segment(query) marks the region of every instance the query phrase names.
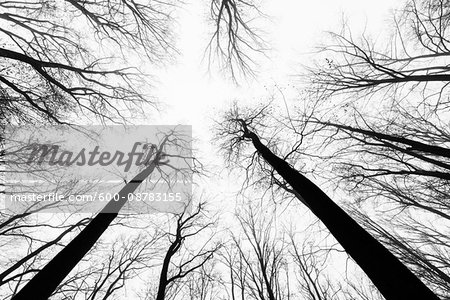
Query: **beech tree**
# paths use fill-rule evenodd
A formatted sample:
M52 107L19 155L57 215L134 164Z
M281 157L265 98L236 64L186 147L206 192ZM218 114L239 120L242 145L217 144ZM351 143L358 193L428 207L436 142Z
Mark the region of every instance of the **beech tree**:
M1 3L0 56L1 60L0 87L2 124L45 123L73 123L74 118L93 115L105 120L125 121L131 110L141 110L146 104L155 105L144 87L149 84L149 76L126 62L128 56L134 55L152 64L159 65L176 54L172 30L173 12L180 4L174 1L105 0L93 2L74 0L57 1L53 0L34 1L7 1ZM241 69L250 74L254 68L252 64L252 54L261 51L263 43L251 21L255 15L261 15L257 4L252 1L229 0L221 1L212 0L211 5L211 18L214 23L211 40L208 47L210 62L217 56L234 75L234 69Z
M176 166L171 166L167 159L170 155L179 156L184 154L176 153L167 153L162 150L170 145L186 149L190 142L183 136L173 131L165 133L156 149L152 149L151 156L152 160L130 181L118 192L117 200L109 201L105 206L73 240L69 243L16 294L12 299L26 299L33 295L42 299L47 299L61 282L95 244L104 232L117 217L121 209L128 201L128 195L134 193L143 182L157 169L163 181L165 179L170 186L170 181L174 177L168 176L163 166L168 165L169 169L176 169ZM190 169L188 161L194 159L191 157L182 157L187 162L186 166L181 166L177 173L185 173L190 171L194 172L194 169Z
M316 90L323 96L328 96L345 93L357 95L361 98L374 95L379 92L384 91L390 96L395 95L395 91L403 91L413 97L407 97L410 103L420 103L420 99L426 99L425 106L433 107L437 110L448 108L448 101L443 97L449 80L448 68L444 58L448 55L448 36L449 16L447 1L443 0L412 0L407 2L404 8L395 15L393 23L395 30L389 38L388 45L378 45L369 37L363 35L358 39L353 36L349 29L345 27L341 33L330 33L330 44L319 48L319 53L325 57L325 63L310 67L305 75Z
M129 281L137 276L142 276L157 263L157 256L159 249L159 245L165 233L157 228L146 232L142 232L136 236L130 237L121 236L111 243L97 243L95 247L84 257L82 262L78 266L58 287L52 295L52 299L75 299L80 298L93 300L96 299L109 299L123 296L121 292Z
M0 53L2 68L0 79L1 84L3 121L16 124L41 122L66 123L76 115L93 115L107 119L123 118L123 108L137 108L145 103L151 103L149 97L138 88L144 83L143 73L131 67L110 67L121 63L131 51L143 54L149 61L158 62L174 52L171 35L171 30L167 30L172 22L171 15L174 5L171 1L145 3L133 1L111 0L96 2L89 2L73 0L63 1L46 0L46 1L9 1L0 3L2 26L0 33L1 46ZM92 46L100 42L103 47L101 51L93 51ZM114 52L106 50L111 46Z
M307 75L318 104L314 112L301 113L292 120L297 128L303 128L311 134L307 139L322 150L323 154L315 152L322 162L317 164L314 174L326 177L354 198L351 209L356 218L419 276L428 285L444 299L448 296L447 234L449 216L448 197L450 136L447 123L449 107L446 95L450 77L447 68L449 14L447 1L426 0L422 1L410 1L394 16L394 31L390 39L376 43L369 37L363 36L358 39L348 30L338 34L332 32L330 45L321 48L321 53L327 60L311 67ZM326 107L325 103L332 103L333 108ZM303 146L302 151L313 154Z
M186 292L184 293L185 297L189 297L191 299L205 300L220 299L222 288L221 281L219 273L217 269L217 264L213 257L207 263L194 272L193 272L188 276L186 284Z
M330 266L329 260L332 251L339 251L340 249L334 247L333 245L325 247L316 241L321 237L317 237L317 233L313 232L308 233L309 236L295 234L291 229L287 234L289 236L287 244L287 256L291 258L292 264L290 269L292 273L291 278L295 278L297 285L293 285L295 289L291 288L295 294L300 294L306 299L333 299L337 300L342 299L384 299L376 289L368 280L364 280L359 274L355 274L349 279L347 269L343 279L341 279L326 269ZM353 279L360 277L358 280Z
M359 274L349 274L350 265L346 264L345 272L335 265L330 264L336 257L336 252L341 256L346 256L342 250L333 243L325 242L327 235L320 224L307 224L306 228L290 219L298 220L298 216L306 217L301 208L289 204L289 209L282 209L273 203L273 199L261 199L257 196L240 204L235 213L236 222L243 228L238 234L231 224L230 241L225 243L220 252L220 263L224 265L218 269L223 270L220 281L226 293L225 299L327 299L383 299L376 289L369 281ZM259 191L252 190L253 195Z
M173 6L171 2L100 1L96 2L74 1L50 1L4 1L0 3L1 12L0 47L0 94L2 100L0 106L0 126L2 131L0 142L3 147L5 140L5 125L15 125L70 124L85 117L97 117L101 120L126 121L125 109L129 109L129 113L145 104L153 105L151 98L141 87L149 79L141 71L128 64L123 68L124 60L131 54L136 55L143 54L148 61L158 63L174 53L170 28ZM15 257L19 253L14 254L3 272L4 280L17 280L21 284L26 281L23 275L37 273L40 269L38 261L42 259L40 255L49 249L62 246L62 238L69 235L75 229L82 228L87 224L85 219L73 221L72 225L63 222L55 239L39 240L35 233L38 228L59 228L55 225L41 223L34 215L41 210L30 207L24 214L12 215L2 212L3 237L15 237L16 243L19 237L33 245L23 257ZM13 158L1 148L2 167ZM25 268L22 272L16 273L20 268Z
M4 144L4 129L9 125L72 124L95 117L103 123L119 122L126 123L128 117L133 116L135 111L143 113L156 104L148 92L149 76L127 62L131 55L148 64L160 65L177 53L172 36L172 13L179 5L172 1L156 1L110 0L91 2L73 0L61 1L34 1L8 1L0 3L0 20L2 24L0 30L0 98L0 125L2 132L0 143ZM28 275L36 273L41 274L31 285L38 289L45 288L39 283L49 274L59 274L41 296L45 298L84 255L117 216L113 214L101 214L94 218L80 237L67 246L49 267L42 269L34 264L26 265L44 250L56 245L63 246L58 239L49 241L37 250L34 249L5 268L6 273L18 268L20 262ZM247 11L258 8L250 2L238 1L212 2L211 11L216 24L213 31L221 35L210 49L220 49L224 44L233 45L233 51L216 53L227 55L239 54L239 58L226 65L249 70L244 62L251 57L245 53L256 40L241 39L242 34L250 36L248 30L243 31L238 29L248 21L242 8ZM11 234L16 229L30 226L27 220L40 211L31 209L19 216L4 215L3 225L11 225L7 232ZM40 292L32 287L26 294L35 296ZM61 238L68 235L64 224L61 228ZM25 282L18 274L13 277L21 279L15 290ZM87 223L83 221L80 226L68 226L73 229L84 227ZM3 148L0 154L3 166L5 152ZM216 6L221 6L224 13L217 13ZM133 181L123 191L130 192ZM75 250L79 242L85 246ZM224 38L228 31L233 38ZM23 238L34 238L32 234ZM37 228L46 224L36 224ZM221 55L220 59L227 59ZM117 208L119 212L121 203Z
M240 209L236 213L236 218L242 230L242 234L238 235L230 232L231 239L227 246L223 249L221 257L224 264L229 272L229 284L228 289L230 299L257 299L261 300L266 299L274 300L281 299L289 299L290 295L289 280L289 275L287 275L287 265L288 261L285 257L285 242L280 234L274 226L274 217L270 216L261 209L261 206L249 204Z
M256 67L258 63L258 58L265 55L269 47L264 38L263 34L258 27L257 20L267 18L259 7L263 1L219 0L212 0L211 5L210 12L214 30L205 51L206 58L210 67L217 60L220 68L230 72L231 77L235 80L241 75L255 75Z
M44 167L38 166L32 166L26 163L28 158L25 152L20 151L24 146L20 140L18 144L10 143L3 149L8 153L4 157L3 171L12 180L5 183L5 194L9 197L13 197L13 191L20 195L32 193L41 194L57 193L64 199L64 203L59 203L55 201L48 201L43 204L38 201L25 203L18 201L15 207L12 201L10 206L6 205L0 213L0 238L4 255L1 260L0 285L1 289L0 294L5 295L15 294L20 287L39 271L53 253L64 247L65 243L92 220L92 216L77 215L77 205L71 205L67 198L71 195L88 193L93 187L93 182L82 182L71 178L64 181L56 172L61 171L59 166ZM41 213L52 209L59 212L69 208L72 213L64 215L54 216ZM26 180L15 180L20 173L29 174ZM18 138L14 130L7 130L12 140ZM33 183L33 180L38 181L38 184Z
M215 224L214 220L207 221L205 215L205 203L201 202L193 208L191 213L192 203L185 207L182 213L175 215L175 226L174 231L168 234L169 246L166 251L162 262L158 287L155 299L160 300L171 299L166 295L179 292L177 289L182 289L183 285L176 285L183 279L191 276L194 272L199 270L205 266L205 265L221 247L220 243L210 245L212 239L214 235L209 236L204 244L200 246L196 246L194 250L188 250L187 241L196 238L200 238L203 233L211 229Z
M432 299L438 299L436 295L419 280L416 276L379 242L366 231L340 207L334 202L317 186L290 165L288 161L276 155L263 143L255 132L259 124L264 124L264 109L255 109L242 113L236 107L226 114L217 135L222 136L222 148L229 153L243 149L246 143L251 143L256 150L252 156L251 164L255 163L254 157L259 157L286 182L294 192L295 196L301 201L317 216L330 232L367 275L386 299L396 299L405 297L422 297Z

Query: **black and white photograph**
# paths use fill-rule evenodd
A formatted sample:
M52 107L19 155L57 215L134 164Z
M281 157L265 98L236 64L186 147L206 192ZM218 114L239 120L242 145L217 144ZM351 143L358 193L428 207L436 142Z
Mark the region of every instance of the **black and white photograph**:
M0 300L450 300L450 0L327 0L307 1L281 0L0 0Z

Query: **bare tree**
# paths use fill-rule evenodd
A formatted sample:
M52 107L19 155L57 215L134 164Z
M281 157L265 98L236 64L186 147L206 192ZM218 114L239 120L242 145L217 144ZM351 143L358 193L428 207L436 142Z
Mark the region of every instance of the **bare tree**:
M84 218L74 222L69 218L67 223L43 224L35 220L36 218L27 217L29 218L20 220L21 223L9 226L1 231L1 239L3 243L12 243L25 246L22 251L18 251L17 248L14 249L15 253L4 247L5 254L9 254L5 263L6 268L0 273L0 285L7 288L11 289L12 295L24 281L25 283L30 276L39 272L42 264L46 261L46 256L56 248L60 248L64 243L65 239L73 234L78 230L85 227L89 222L90 218ZM34 233L38 230L45 230L48 234L44 237L39 237Z
M350 31L332 35L334 40L329 45L322 48L326 63L310 68L311 89L318 92L320 102L333 103L333 108L322 106L322 111L315 111L307 121L304 115L294 121L296 128L307 128L311 135L309 139L321 147L322 153L315 152L326 167L317 167L315 174L328 173L328 177L353 196L358 208L353 207L352 212L369 230L443 298L448 297L447 254L447 231L449 216L448 197L450 136L447 123L449 107L446 95L449 79L447 62L449 14L447 1L426 0L422 1L409 1L394 19L395 31L390 39L386 39L384 45L376 44L367 35L355 40ZM366 215L360 214L367 205Z
M380 91L390 95L395 95L395 91L404 91L404 94L420 95L419 90L427 100L427 105L441 105L441 108L448 107L448 101L442 96L446 89L450 78L446 61L448 54L448 10L447 1L441 0L426 0L420 1L412 0L407 2L403 10L397 13L394 19L394 25L395 31L391 37L386 36L387 45L378 45L365 35L356 40L346 27L342 33L330 33L331 37L329 44L320 48L320 52L325 58L325 62L309 69L306 75L316 91L328 96L336 94L349 93L357 94L361 97L374 95ZM374 101L381 100L375 97Z
M212 257L208 262L195 271L188 275L187 282L185 283L186 289L185 295L191 299L205 300L220 299L222 292L222 287L220 275L218 271L217 261Z
M170 1L145 3L136 1L108 0L93 3L75 0L59 1L45 0L47 1L4 1L0 4L2 11L0 18L3 22L0 36L3 46L0 51L2 69L0 79L3 98L1 111L14 123L49 121L63 124L72 118L71 113L93 115L103 118L112 118L123 117L123 111L149 102L149 98L137 88L144 82L144 76L139 70L128 67L112 68L108 66L120 63L120 56L125 59L131 49L135 53L143 53L150 61L159 62L172 51L171 31L167 29L171 22L171 11L174 5ZM94 51L89 41L106 46L100 51ZM120 50L110 53L106 50L108 46Z
M93 219L89 216L77 214L77 207L70 205L68 200L64 204L56 202L41 203L37 202L22 203L17 206L7 206L0 212L0 243L5 254L0 261L2 268L0 275L1 293L9 296L13 294L35 274L39 272L54 252L63 248L67 241L87 225ZM17 141L18 145L8 142L8 148L4 146L5 154L3 158L3 172L7 175L9 180L5 183L5 197L11 197L15 193L20 195L32 193L39 194L58 194L65 200L71 195L86 193L92 188L93 182L82 183L78 180L70 178L64 181L57 173L62 168L58 166L49 167L35 166L26 163L27 159L26 153L20 150L24 149L23 141ZM49 209L62 210L69 208L71 213L57 215L39 214ZM9 137L4 140L14 140L17 136L16 132L9 130ZM27 178L23 181L23 177L14 175L22 173L27 174ZM39 183L31 183L35 180Z
M297 293L301 295L306 299L383 299L381 295L366 277L362 276L355 270L351 279L347 275L348 261L346 265L345 278L342 278L337 271L332 271L328 268L330 265L330 258L336 255L332 253L345 255L340 248L333 245L323 245L317 240L322 239L320 234L323 230L319 223L319 232L315 232L311 227L302 232L300 236L296 234L290 229L288 233L289 239L287 248L289 255L292 259L292 265L291 269L296 283L298 284Z
M422 220L418 220L410 215L409 217L399 216L391 223L379 218L373 219L367 214L353 208L352 215L382 242L406 264L425 282L436 291L439 296L444 299L448 296L448 289L450 282L450 278L447 271L449 269L448 258L448 236L443 233L441 224L431 224Z
M239 74L246 75L255 75L256 58L257 54L262 55L269 49L258 26L253 24L262 18L266 18L265 14L259 9L260 3L257 1L225 0L212 0L210 10L211 18L214 24L214 30L212 36L206 49L205 55L210 66L214 58L218 58L222 68L229 70L232 78L236 80Z
M150 97L141 88L149 77L139 70L123 64L129 55L144 54L148 61L158 64L174 52L170 29L171 15L174 5L170 2L158 2L146 3L133 1L111 0L92 2L73 0L63 1L2 1L0 17L2 24L0 31L0 83L1 145L5 142L5 126L30 124L34 126L49 123L73 123L75 118L96 116L103 120L124 121L126 110L138 109L146 103L153 104ZM19 279L20 284L27 281L18 273L10 277L10 273L24 267L23 275L37 273L41 268L35 261L44 253L55 246L62 247L61 239L76 229L85 227L87 220L79 220L70 225L63 221L59 227L55 224L40 224L33 215L43 208L31 207L22 214L12 215L2 212L3 237L22 239L29 243L29 251L18 258L13 258L2 274L4 280ZM29 233L39 229L61 229L55 239L40 239ZM4 157L5 150L2 146L1 157L2 169L12 157Z
M339 276L338 268L330 264L331 259L345 260L347 256L335 242L329 243L328 234L320 223L317 227L312 224L294 234L293 227L298 225L290 222L288 217L298 215L289 210L276 211L272 201L264 205L257 197L253 202L244 204L236 213L236 218L243 231L238 236L233 228L230 242L226 243L221 252L221 262L226 267L222 275L223 287L227 293L227 299L317 299L383 299L368 279L358 273L351 278ZM356 277L361 277L361 281L355 281Z
M333 286L330 279L324 276L324 268L320 263L321 258L318 251L314 251L312 246L305 241L299 246L295 238L294 234L290 233L289 239L290 245L289 252L292 257L296 267L297 279L301 293L307 299L339 299L339 293L342 289Z
M386 299L396 299L410 293L411 298L420 295L432 299L439 299L416 276L380 243L376 240L335 203L319 188L303 175L296 170L285 160L276 155L265 145L261 141L254 131L258 123L264 123L261 118L262 110L253 110L248 113L240 114L239 110L233 109L226 115L218 134L225 137L223 144L224 150L233 152L236 148L243 147L246 142L252 143L256 150L256 156L262 157L267 164L276 171L295 192L296 197L303 202L319 218L345 250L363 270Z
M221 246L221 244L210 245L213 235L206 238L206 242L201 246L196 249L190 250L187 245L188 240L201 237L201 235L212 229L215 222L206 220L205 211L205 203L199 203L191 213L192 203L190 203L183 212L175 216L175 227L173 232L168 233L169 245L163 259L160 272L159 283L156 295L157 300L171 299L170 294L180 292L175 290L182 288L178 284L185 278L191 276L193 272L202 269L218 250Z
M128 201L129 195L135 192L138 187L152 174L154 170L158 170L162 180L170 180L163 166L167 165L169 169L176 169L176 166L171 166L167 160L167 156L180 154L176 153L165 153L163 149L170 144L180 147L186 147L191 141L186 141L186 137L177 136L175 130L164 134L162 140L156 149L152 149L151 158L153 159L130 181L119 191L117 199L108 202L105 206L79 234L69 243L41 270L15 295L13 299L24 299L37 293L42 300L48 298L62 281L76 265L95 244L104 232L117 217L121 209ZM181 166L179 172L185 173L193 170L188 163L187 166ZM182 157L187 161L194 159L191 157Z
M125 110L138 109L146 103L154 104L143 91L148 77L128 64L115 68L110 65L123 65L129 55L140 55L152 63L159 64L176 52L170 27L172 22L172 13L176 7L175 1L163 1L105 0L93 2L74 0L56 1L52 0L24 2L20 1L5 1L0 4L2 11L0 18L4 23L0 31L0 40L3 46L0 50L1 65L0 86L2 123L30 123L43 122L66 123L77 115L94 115L102 119L125 120ZM216 52L235 78L235 68L250 74L254 69L251 52L261 52L266 48L255 26L251 24L255 16L262 15L257 3L245 1L213 0L211 4L211 15L215 29L207 50L210 61ZM101 51L92 45L101 46Z
M75 299L80 298L92 300L97 299L108 299L118 295L128 282L128 280L145 273L149 269L154 267L157 263L156 259L159 248L158 244L165 234L157 228L150 233L140 234L136 236L125 238L121 236L111 243L96 245L86 256L80 264L78 268L67 277L53 294L51 299Z
M159 64L176 52L173 46L171 26L172 12L176 7L173 1L104 0L94 2L74 0L57 1L53 0L37 0L33 1L0 1L2 27L0 27L0 128L2 132L0 143L4 142L4 130L7 125L73 124L84 118L98 117L102 122L126 122L128 117L147 104L156 105L142 87L148 84L148 76L126 62L130 55L135 55L150 63ZM62 221L57 237L40 240L25 231L52 227L37 222L33 215L41 210L32 207L19 216L2 213L1 226L3 237L14 238L20 237L34 245L21 257L15 257L0 275L2 284L14 284L15 300L24 297L48 297L60 282L91 248L106 229L117 218L117 214L100 214L96 217L67 224ZM230 66L235 64L248 71L250 58L245 52L249 50L257 50L251 44L260 45L262 40L256 35L241 7L259 12L255 5L244 2L238 4L226 1L220 3L212 1L212 16L217 18L216 33L211 40L216 40L221 54L228 55L227 62ZM85 229L45 267L40 266L47 261L41 257L54 247L64 247L66 241L72 233L81 228ZM122 190L122 196L133 191L151 170L143 171ZM230 33L229 51L223 51L222 44L223 28ZM29 276L37 274L23 289L16 293L28 280ZM5 162L3 147L0 155L2 168ZM123 204L122 200L113 208L118 212ZM218 4L223 12L216 15ZM126 272L122 270L118 278L123 277ZM57 293L65 293L61 287Z
M229 271L229 293L231 298L269 300L285 299L289 299L289 282L286 272L287 261L285 259L285 242L281 232L277 232L275 226L274 217L264 212L260 206L250 204L235 214L242 231L242 235L231 233L231 241L229 246L225 248L222 255L224 263Z

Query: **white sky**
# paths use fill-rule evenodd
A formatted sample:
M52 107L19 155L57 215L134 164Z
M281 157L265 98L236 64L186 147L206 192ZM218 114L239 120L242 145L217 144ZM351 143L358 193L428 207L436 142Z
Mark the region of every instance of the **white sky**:
M391 8L402 3L388 0L369 1L345 0L317 0L313 1L279 0L267 0L261 9L271 17L267 30L267 40L273 49L268 53L269 58L261 64L257 77L243 82L238 86L217 73L207 73L206 65L202 60L203 53L208 41L210 24L206 24L208 4L208 0L198 1L186 2L177 19L179 30L177 44L180 55L173 64L162 68L157 72L152 72L157 80L153 94L166 107L160 114L150 113L151 119L143 123L152 124L179 124L192 125L194 138L199 139L193 148L202 149L200 154L207 164L213 162L220 167L211 171L221 171L222 158L217 155L217 149L210 145L213 120L236 99L243 102L265 98L275 85L285 87L296 82L294 77L301 64L308 65L310 57L309 52L313 51L315 46L326 39L325 31L340 31L342 19L347 19L350 28L356 32L363 30L367 26L367 32L376 36L389 28L388 21L392 15ZM207 200L211 197L216 204L223 202L225 206L236 199L235 194L240 186L236 185L233 179L228 178L226 172L220 172L203 183L208 189ZM232 207L228 206L228 212L232 213Z
M347 19L352 30L362 30L367 26L370 33L386 29L395 2L387 0L372 1L336 0L297 1L293 0L271 0L262 8L271 18L271 26L266 28L268 41L273 49L269 54L269 59L261 65L256 79L249 78L246 82L239 82L239 87L217 73L207 73L206 64L202 62L202 57L207 41L209 28L205 22L208 6L205 0L195 4L186 4L181 12L178 21L180 31L178 37L178 48L181 54L175 63L164 68L154 76L159 80L156 85L158 100L168 106L164 112L158 116L152 116L151 124L193 124L195 136L203 136L208 132L209 120L219 110L215 108L226 108L229 102L235 99L241 100L254 98L266 94L264 86L270 87L276 84L283 86L287 85L301 64L309 64L308 55L321 41L325 41L327 30L339 31L343 18Z
M192 125L194 138L199 139L194 147L202 150L200 154L208 163L215 162L218 166L222 165L222 158L217 155L217 149L210 145L213 120L236 99L243 102L264 98L277 85L284 87L295 83L295 75L302 64L306 65L310 64L310 53L319 44L326 41L325 31L340 31L343 18L348 20L348 25L356 35L367 27L366 32L374 37L389 33L389 21L392 15L392 9L400 5L402 1L382 0L375 1L363 0L321 0L309 1L287 0L267 0L261 9L271 17L266 29L267 40L273 50L268 53L269 58L261 64L256 78L241 82L239 86L217 73L207 73L206 63L201 60L208 41L210 24L206 24L208 4L208 0L198 1L186 2L177 20L179 30L177 44L180 55L173 64L162 68L156 73L152 72L156 79L154 95L166 107L160 114L150 113L151 119L144 123L155 124L179 124ZM215 176L204 183L211 194L205 197L216 196L213 202L232 201L240 186L236 185L232 179L228 179L226 172L218 172Z
M274 84L285 87L289 84L295 85L295 73L301 69L300 65L307 65L311 63L311 53L318 44L326 41L326 31L339 31L344 18L354 33L364 31L376 38L377 35L386 36L390 30L389 26L393 7L401 5L401 1L395 2L387 0L369 1L345 0L325 0L307 1L285 0L266 0L262 10L270 16L270 26L266 29L268 41L272 48L268 59L261 64L257 78L239 82L239 86L217 73L207 72L206 63L202 62L202 56L210 34L211 24L204 24L208 16L208 0L186 4L177 17L179 30L177 42L180 55L175 63L161 69L156 75L158 82L155 86L157 99L165 105L165 110L159 114L151 114L150 124L184 124L193 126L193 133L198 142L194 147L201 150L207 161L211 161L221 164L220 157L216 156L217 149L210 145L212 123L233 100L238 99L241 103L261 99L268 96L268 91L274 91ZM227 184L222 182L224 192L229 190Z
M311 63L311 52L322 42L326 41L326 31L340 31L343 18L355 34L364 31L375 38L379 35L384 36L390 32L389 22L395 5L401 5L400 1L381 0L377 1L335 0L298 1L293 0L270 0L261 9L271 17L271 26L266 28L268 41L273 49L269 54L269 59L262 64L255 79L249 79L245 82L239 82L239 86L217 73L208 73L202 59L203 52L207 42L209 28L205 25L207 1L200 1L196 4L188 4L179 19L180 30L178 45L181 54L176 63L166 68L158 75L157 94L158 100L167 105L166 111L155 117L151 124L188 124L193 126L193 134L198 140L194 147L201 150L200 157L207 163L215 163L217 167L209 166L211 171L218 171L212 177L203 182L204 187L200 186L201 190L207 189L206 199L212 201L221 214L222 220L233 213L236 202L236 195L241 183L239 178L230 177L226 171L220 172L223 167L223 158L217 155L217 149L210 144L213 119L219 117L221 112L228 107L233 100L238 99L241 103L268 97L269 92L274 90L275 85L286 87L291 83L295 87L295 73L301 69L300 65L307 65ZM306 221L309 217L301 213L292 217L297 220L302 219ZM334 266L343 269L343 261Z

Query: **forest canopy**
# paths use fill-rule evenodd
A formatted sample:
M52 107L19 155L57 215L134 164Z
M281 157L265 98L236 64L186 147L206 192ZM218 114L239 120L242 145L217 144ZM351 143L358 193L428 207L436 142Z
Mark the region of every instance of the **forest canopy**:
M304 61L303 54L286 50L276 53L277 47L290 47L301 35L291 28L285 40L275 37L284 20L271 16L278 11L272 1L214 0L193 4L175 1L126 0L41 0L19 1L0 1L0 85L2 196L10 197L9 186L31 193L57 193L65 197L100 192L102 182L65 173L66 165L48 164L44 149L40 165L28 165L18 148L8 148L11 142L18 143L18 128L27 128L31 137L42 128L69 128L81 131L86 125L113 126L155 125L158 120L195 120L190 137L176 127L161 133L151 149L152 161L138 166L126 177L117 170L109 172L117 182L108 191L119 196L97 212L66 211L57 204L31 205L19 213L0 206L0 295L2 299L169 299L272 299L399 299L403 298L444 299L450 298L450 222L450 101L448 96L450 40L450 2L445 0L409 0L396 4L383 31L360 30L351 22L343 22L341 29L322 33L323 37ZM192 186L181 209L149 214L124 214L132 194L152 192L159 183L169 190L187 182ZM8 179L25 172L43 184L17 183ZM172 103L158 91L165 84L182 99ZM299 6L289 7L287 2L278 10L300 16ZM167 117L176 110L162 112L175 102L184 116ZM279 68L286 76L272 75L263 72ZM164 82L170 69L175 73L174 82ZM278 56L289 55L286 69ZM62 210L56 213L44 213L49 208ZM145 154L133 148L131 156ZM193 88L197 102L188 95ZM212 85L214 94L206 91Z

